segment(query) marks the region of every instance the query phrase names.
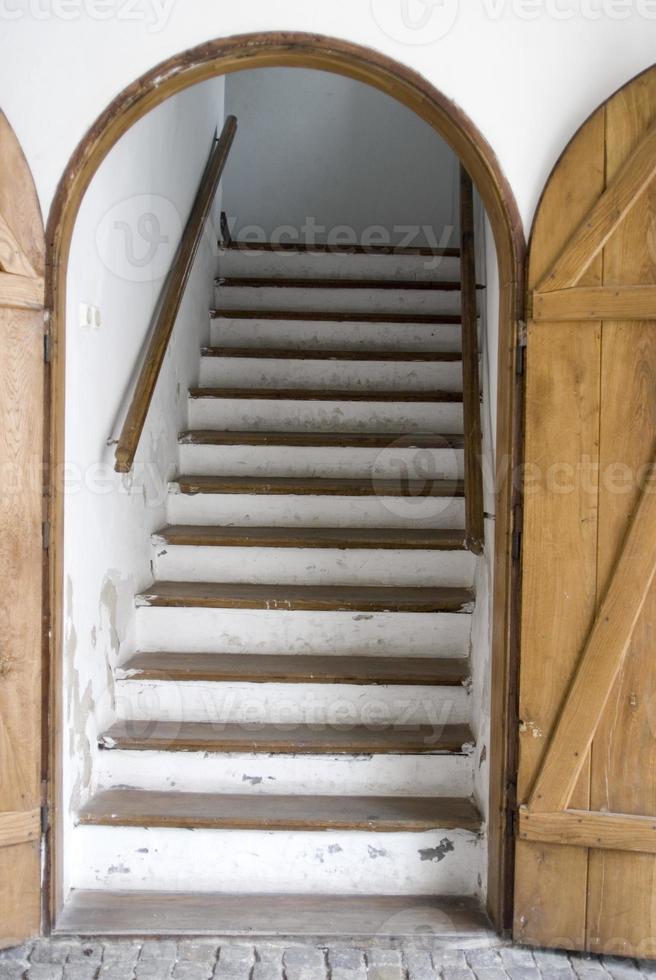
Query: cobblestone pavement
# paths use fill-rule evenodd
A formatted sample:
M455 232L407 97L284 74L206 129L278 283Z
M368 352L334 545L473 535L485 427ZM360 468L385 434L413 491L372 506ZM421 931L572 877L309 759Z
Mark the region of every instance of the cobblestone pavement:
M0 980L638 980L645 976L656 976L656 963L611 957L590 957L545 950L533 950L505 945L461 949L423 946L408 943L391 948L338 944L327 946L295 943L250 945L246 942L217 943L210 940L191 940L107 941L43 940L0 953Z

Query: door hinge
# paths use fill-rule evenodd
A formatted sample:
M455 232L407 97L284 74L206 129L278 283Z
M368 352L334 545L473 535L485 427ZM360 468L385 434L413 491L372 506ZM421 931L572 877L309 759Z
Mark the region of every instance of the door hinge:
M49 808L47 803L43 803L40 808L40 827L42 836L46 834L48 830L49 826Z
M42 545L44 550L48 550L50 543L51 528L51 524L49 520L44 520L42 523Z
M43 342L44 362L49 364L51 360L51 342L49 333L44 333L43 338Z
M516 375L523 375L525 370L525 363L527 340L527 326L525 320L519 320L517 324L517 337L516 360Z

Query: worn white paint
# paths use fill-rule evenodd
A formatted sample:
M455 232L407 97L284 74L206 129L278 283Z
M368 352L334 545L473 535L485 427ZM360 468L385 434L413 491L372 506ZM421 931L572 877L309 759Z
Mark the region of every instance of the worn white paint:
M464 525L464 499L460 498L390 496L388 491L370 497L318 496L223 494L185 494L176 492L177 484L173 483L168 510L170 523L276 525L346 527L350 526L373 527L424 527L462 529Z
M241 276L264 277L274 274L289 278L296 276L322 277L329 278L337 276L343 279L393 279L409 281L425 281L438 282L459 280L460 264L458 257L439 255L427 255L423 256L395 254L385 255L376 254L373 249L369 252L352 252L345 263L343 252L333 247L323 251L303 253L288 251L272 253L261 248L242 250L221 250L219 258L221 274L225 278Z
M464 475L464 450L444 446L436 448L411 446L412 439L405 438L402 444L385 448L260 446L230 445L220 447L184 443L179 446L180 472L192 474L201 473L212 475L323 476L398 478L403 474L420 478L455 479Z
M399 343L399 326L395 324L355 322L284 320L244 320L222 316L212 320L211 329L211 341L213 345L249 346L302 345L304 349L338 347L348 350L360 349L385 350ZM402 337L403 348L409 350L458 351L460 343L460 326L447 324L433 325L404 323Z
M264 396L250 399L195 397L190 399L189 412L190 428L266 430L275 429L294 431L342 431L435 432L443 434L462 434L462 404L457 402L404 402L400 393L399 401L364 402L333 399L317 401L309 400L268 399Z
M145 605L137 610L137 636L139 648L144 650L264 653L377 654L429 656L438 648L443 656L466 656L469 643L470 615L461 613L422 614L335 612L329 615L315 612L178 608L155 608Z
M80 888L189 890L193 881L193 890L246 893L347 894L474 894L477 889L476 872L479 854L479 837L474 833L456 830L437 830L419 834L354 832L285 832L200 830L78 827L74 833L71 854Z
M362 795L365 785L370 794L400 796L414 794L430 797L444 795L471 797L473 788L471 756L464 754L439 754L416 756L380 755L338 756L272 755L237 753L228 754L198 753L169 753L164 767L160 753L149 751L101 751L94 767L99 788L109 788L121 785L159 791L235 793L259 793L337 795Z
M134 593L150 581L150 533L165 521L166 480L176 468L177 434L185 417L187 387L198 377L198 345L208 339L207 311L217 259L207 239L201 248L145 428L132 476L122 478L113 471L113 446L109 445L148 327L166 264L160 250L164 247L169 257L188 213L221 113L222 80L214 80L195 92L186 92L160 107L134 127L107 157L84 198L73 238L68 279L68 335L66 369L66 477L64 558L66 578L64 618L66 653L64 668L65 714L68 727L63 764L66 821L93 789L97 734L113 719L116 707L113 668L123 654L135 644ZM81 301L99 306L103 318L99 329L91 331L78 327L78 308ZM65 861L66 884L73 883L71 866Z
M153 547L154 574L158 580L232 582L311 585L452 586L471 586L473 582L474 560L470 553L463 551L398 550L352 549L182 546L165 544Z
M225 285L216 289L216 305L218 309L301 310L342 311L384 313L420 314L443 313L457 315L460 305L460 294L458 290L442 289L417 289L325 288L321 287L309 288L246 287Z
M406 392L411 391L459 391L462 383L462 362L402 362L381 360L362 361L311 359L311 352L306 352L308 356L301 363L296 359L280 359L268 356L261 358L252 356L219 358L211 355L201 358L200 382L201 386L276 387L297 387L301 376L305 387L314 389L337 388L387 390Z
M357 725L427 724L432 725L467 722L471 709L467 690L464 686L436 687L397 685L303 684L263 683L150 681L132 680L128 678L116 682L117 715L128 720L189 721L223 723Z
M204 315L178 324L177 343L166 363L173 392L156 401L148 430L158 434L156 452L148 441L142 455L154 482L150 498L141 499L140 526L125 524L114 493L107 496L108 529L119 542L127 531L143 562L136 570L122 557L125 621L116 632L109 693L100 693L101 715L92 683L88 704L74 691L93 738L112 718L149 723L175 722L329 724L433 724L471 722L476 732L486 732L487 580L485 563L462 551L208 547L167 545L153 530L164 523L463 528L463 498L404 495L405 479L425 480L462 474L462 450L409 448L402 440L383 450L333 450L263 447L177 445L177 431L196 428L250 430L427 432L461 434L462 404L448 402L404 403L404 391L461 390L461 362L434 364L252 359L202 357L202 345L229 332L231 344L258 347L261 330L293 347L343 343L364 348L373 340L378 351L412 349L459 349L459 326L283 321L257 321L257 308L336 309L444 313L458 310L459 292L361 290L216 288L216 304L254 309L253 321L207 320L213 251L208 247L196 301L206 303ZM281 832L197 831L84 827L67 835L68 880L76 886L215 890L473 894L484 891L483 839L464 831L385 835L387 845L381 849L378 835L367 832L338 834L333 851L320 855L319 835ZM122 785L219 790L240 785L294 793L421 794L469 795L486 791L473 771L483 754L480 744L463 753L413 757L268 758L265 754L230 758L215 753L125 752L108 741L94 755L74 808L96 787ZM471 683L448 687L140 681L124 671L127 659L137 649L167 651L342 654L473 657ZM307 585L476 586L477 597L459 613L420 614L168 608L152 607L148 583L153 579ZM182 493L174 471L271 476L273 472L322 472L326 477L350 471L371 479L370 492L360 497ZM200 379L204 385L329 387L397 390L397 401L309 400L185 398L186 390ZM289 276L350 270L350 256L319 255L311 271L307 256L299 256L296 269L287 254L280 258ZM425 257L418 256L404 265L422 267ZM275 257L268 257L269 275L275 270ZM93 588L92 573L82 588Z

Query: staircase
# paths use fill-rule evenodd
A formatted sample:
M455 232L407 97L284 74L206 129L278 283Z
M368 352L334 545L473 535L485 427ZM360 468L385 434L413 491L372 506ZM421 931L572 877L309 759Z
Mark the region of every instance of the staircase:
M243 931L257 929L257 917L286 901L292 911L278 928L291 934L305 908L319 933L323 909L343 895L348 914L342 928L354 935L380 903L380 922L392 922L403 910L436 903L452 922L467 911L475 922L483 865L481 819L473 798L473 738L470 728L469 664L475 557L465 549L461 338L458 252L445 251L436 270L419 250L247 248L230 245L222 251L209 346L200 351L199 384L189 391L189 429L180 435L179 474L170 487L167 524L152 537L153 583L136 598L138 649L122 665L115 680L119 719L102 737L96 793L81 810L76 831L78 903L105 892L116 916L118 893L159 895L182 932L171 895L232 912L214 928L241 932L234 904L244 900ZM123 923L126 932L157 928L141 921L133 900ZM100 912L93 921L96 933L106 925Z

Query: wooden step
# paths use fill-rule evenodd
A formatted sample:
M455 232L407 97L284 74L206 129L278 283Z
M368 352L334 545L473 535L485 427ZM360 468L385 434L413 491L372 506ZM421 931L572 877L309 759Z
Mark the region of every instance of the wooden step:
M447 292L459 291L461 287L460 281L449 281L432 279L420 280L398 280L391 278L328 278L298 277L294 278L277 276L259 277L243 276L219 277L214 280L214 286L232 288L290 288L315 289L319 288L334 289L393 290L413 290Z
M172 483L182 494L245 494L339 496L460 497L464 496L464 484L460 481L429 478L425 480L374 479L370 477L354 478L286 477L268 477L189 475L178 475Z
M462 392L432 390L396 390L352 389L275 388L261 387L249 388L241 387L191 387L188 396L193 399L234 399L286 401L331 401L342 402L346 401L400 403L461 403L463 399Z
M349 254L380 255L460 257L460 249L455 247L434 247L426 246L406 247L395 245L360 245L317 243L307 244L303 243L251 242L231 241L223 246L226 250L246 252L252 251L273 252L293 252L348 255Z
M157 545L171 545L227 547L308 548L430 550L463 550L465 546L465 531L444 529L374 528L361 528L279 527L188 525L173 525L164 527L153 534L153 543Z
M316 940L343 937L349 942L354 938L379 945L382 940L397 940L406 936L415 943L423 934L430 943L446 943L457 948L458 942L495 943L498 939L477 899L466 897L417 895L368 896L305 894L235 894L196 892L118 891L73 889L68 895L63 909L57 920L55 933L59 935L169 936L174 935L247 937L252 943L255 937L285 938L302 937Z
M208 346L201 349L202 357L302 360L331 360L381 362L425 362L448 363L459 362L463 359L461 352L446 352L413 350L409 351L387 350L320 349L315 348L235 347Z
M150 588L136 597L137 606L199 608L231 608L300 611L339 611L425 613L470 613L475 596L471 589L459 587L324 586L313 586L196 582L156 581Z
M461 449L464 445L464 437L460 435L450 435L423 433L353 432L329 432L257 431L196 429L181 433L178 440L182 444L208 445L295 446L301 447L408 448Z
M443 586L432 588L416 586L399 588L395 586L331 585L253 585L236 582L154 582L148 590L139 594L136 600L138 606L171 606L208 609L254 609L313 610L329 612L347 612L470 613L475 594L470 589Z
M79 812L79 824L90 825L160 828L319 831L423 832L438 829L456 829L479 832L481 824L480 815L472 802L466 798L366 797L222 794L179 792L161 792L130 789L111 789L95 795Z
M456 753L469 752L473 743L473 736L467 724L421 725L375 726L349 725L343 727L314 724L283 725L252 723L228 723L140 721L117 721L99 740L100 748L108 749L225 753L234 752L276 754L349 754L420 754L440 752Z
M296 309L290 310L232 309L222 308L209 310L210 318L217 318L261 320L308 321L352 322L377 323L422 324L444 325L461 323L461 316L455 313L441 314L352 311L304 311Z
M421 686L460 686L470 677L469 661L465 659L428 657L330 656L306 655L200 653L138 652L116 670L116 676L121 679L144 681L199 682L294 683L313 683L371 685L381 684Z

